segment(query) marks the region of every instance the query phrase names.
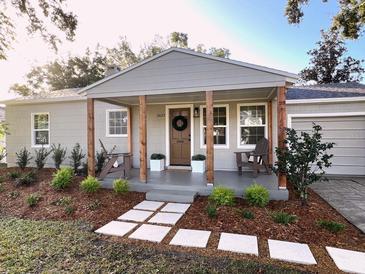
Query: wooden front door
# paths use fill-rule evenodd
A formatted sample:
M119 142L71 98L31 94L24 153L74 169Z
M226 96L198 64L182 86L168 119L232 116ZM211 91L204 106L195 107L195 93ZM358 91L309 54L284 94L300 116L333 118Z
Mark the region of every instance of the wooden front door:
M178 109L170 109L169 117L170 117L170 153L170 165L191 165L191 133L190 108L180 108Z

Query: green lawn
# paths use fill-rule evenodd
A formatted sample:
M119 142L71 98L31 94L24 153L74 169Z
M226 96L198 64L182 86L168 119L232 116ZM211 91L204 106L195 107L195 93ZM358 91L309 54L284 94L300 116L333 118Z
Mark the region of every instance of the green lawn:
M282 269L276 266L264 265L254 262L212 258L192 254L177 252L163 252L150 248L145 248L136 244L128 244L114 243L103 241L100 236L90 232L90 227L86 224L75 222L39 221L0 217L0 273L68 273L72 272L77 273L183 273L291 273L298 272Z

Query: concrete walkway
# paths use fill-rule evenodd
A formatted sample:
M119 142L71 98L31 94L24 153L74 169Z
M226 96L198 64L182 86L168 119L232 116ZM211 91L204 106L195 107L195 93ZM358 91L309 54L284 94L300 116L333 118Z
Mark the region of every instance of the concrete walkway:
M314 184L311 188L330 204L333 207L350 222L357 227L365 234L365 178L334 178L326 182L318 183Z

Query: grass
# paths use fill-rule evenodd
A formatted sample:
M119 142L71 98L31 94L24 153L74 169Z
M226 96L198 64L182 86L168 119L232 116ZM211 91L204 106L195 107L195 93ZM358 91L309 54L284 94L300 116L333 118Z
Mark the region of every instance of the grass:
M345 229L345 225L341 223L338 223L334 221L324 220L320 220L316 222L320 227L326 229L331 232L333 233L337 233L341 232Z
M112 273L223 273L299 273L297 271L252 261L235 260L226 258L211 258L196 254L170 251L163 251L137 244L129 244L106 242L99 236L91 232L91 227L85 223L77 222L42 221L27 220L15 218L0 218L0 273Z
M282 224L287 225L294 222L298 219L296 215L292 215L288 213L280 211L278 212L273 212L272 215L273 220L277 223L278 223Z

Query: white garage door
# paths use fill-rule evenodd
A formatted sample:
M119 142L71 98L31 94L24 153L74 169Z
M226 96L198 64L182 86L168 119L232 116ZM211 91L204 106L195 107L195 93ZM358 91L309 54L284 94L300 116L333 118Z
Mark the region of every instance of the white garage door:
M332 159L332 167L327 170L327 174L358 175L365 175L365 116L344 116L338 117L292 117L291 125L294 129L308 132L311 130L313 122L320 125L323 129L323 140L336 143L331 153L335 155Z

